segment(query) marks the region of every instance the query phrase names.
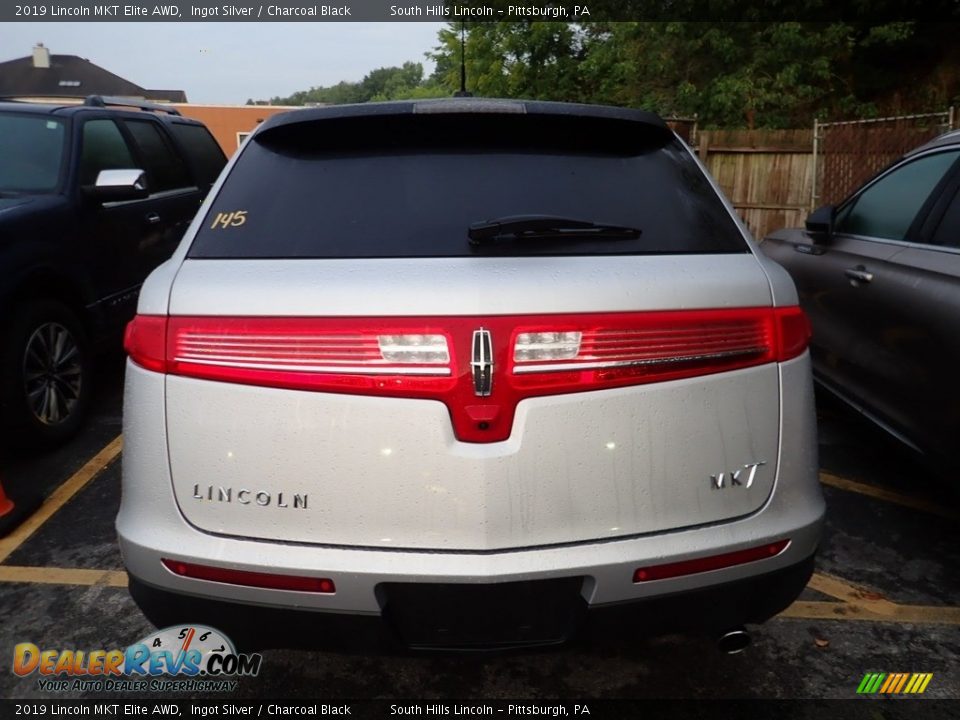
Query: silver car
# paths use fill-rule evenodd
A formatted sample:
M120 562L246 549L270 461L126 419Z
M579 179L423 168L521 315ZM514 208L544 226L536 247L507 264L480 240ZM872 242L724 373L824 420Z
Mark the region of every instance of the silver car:
M300 620L320 622L325 614L365 616L406 647L471 648L554 643L613 617L618 631L710 630L727 635L728 650L743 647L742 623L764 621L794 601L810 576L825 509L819 487L807 323L789 275L762 255L689 148L653 113L608 107L460 98L309 109L276 116L261 125L223 172L173 258L150 275L127 333L123 494L117 529L135 600L159 624L176 608L182 620L238 618L249 627L272 610L314 611Z

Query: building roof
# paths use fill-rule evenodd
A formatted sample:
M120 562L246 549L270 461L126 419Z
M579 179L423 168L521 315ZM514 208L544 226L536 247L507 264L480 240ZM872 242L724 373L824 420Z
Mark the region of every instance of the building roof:
M0 63L0 96L43 97L85 97L91 94L140 98L170 102L187 102L185 92L181 90L156 90L146 89L98 66L85 59L72 55L47 55L49 67L45 67L42 61L38 67L35 57L28 56Z

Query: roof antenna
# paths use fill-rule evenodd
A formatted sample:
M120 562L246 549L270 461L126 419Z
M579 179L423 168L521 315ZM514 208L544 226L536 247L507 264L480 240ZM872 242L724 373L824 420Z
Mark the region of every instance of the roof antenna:
M466 77L465 54L465 21L461 21L461 57L460 80L460 89L454 93L454 97L472 97L472 93L466 90Z

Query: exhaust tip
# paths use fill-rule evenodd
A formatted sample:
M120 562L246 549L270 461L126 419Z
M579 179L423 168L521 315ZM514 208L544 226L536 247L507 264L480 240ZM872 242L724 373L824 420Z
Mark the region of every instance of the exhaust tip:
M718 649L725 654L731 655L740 653L750 645L751 641L751 636L744 627L738 627L727 631L721 635L718 641Z

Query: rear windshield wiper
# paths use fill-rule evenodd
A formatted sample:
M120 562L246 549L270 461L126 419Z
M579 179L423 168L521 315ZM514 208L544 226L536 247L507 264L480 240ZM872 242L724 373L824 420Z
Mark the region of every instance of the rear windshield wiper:
M468 231L471 245L477 245L490 241L504 239L563 239L567 238L579 240L595 237L606 239L634 239L640 236L642 230L632 227L546 215L524 215L506 217L471 224Z

